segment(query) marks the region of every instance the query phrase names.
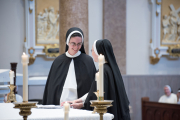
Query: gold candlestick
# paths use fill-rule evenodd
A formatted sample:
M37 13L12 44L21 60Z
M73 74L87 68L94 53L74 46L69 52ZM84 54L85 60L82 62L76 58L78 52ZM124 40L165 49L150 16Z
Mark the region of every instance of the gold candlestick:
M6 103L15 102L16 102L16 97L14 93L14 90L16 86L15 86L12 84L9 85L11 86L7 86L10 88L10 93L7 94L7 99Z
M14 103L15 107L13 108L17 108L21 110L20 111L19 114L24 117L22 118L25 120L27 120L27 118L30 114L31 116L32 111L31 113L31 108L36 108L37 107L36 104L38 102L25 102L17 103L18 102Z
M100 97L99 94L99 90L96 91L98 92L94 92L97 97L97 100L93 100L89 101L91 102L91 107L94 107L94 109L92 113L93 113L93 114L97 112L97 114L98 112L100 116L100 120L103 120L103 114L107 112L107 108L112 106L112 104L110 104L114 101L112 100L104 100L104 97Z
M102 101L94 100L89 101L91 102L91 105L89 106L94 107L95 110L98 114L99 112L100 118L100 120L103 120L103 114L107 112L107 108L112 106L112 104L110 104L114 101L112 100L106 100Z

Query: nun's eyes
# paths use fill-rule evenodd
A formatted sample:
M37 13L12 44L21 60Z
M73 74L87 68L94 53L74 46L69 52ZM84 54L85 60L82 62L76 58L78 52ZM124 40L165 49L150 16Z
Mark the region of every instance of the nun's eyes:
M82 45L82 43L76 43L78 44L75 43L73 42L69 43L73 46L76 46L77 45L78 47Z

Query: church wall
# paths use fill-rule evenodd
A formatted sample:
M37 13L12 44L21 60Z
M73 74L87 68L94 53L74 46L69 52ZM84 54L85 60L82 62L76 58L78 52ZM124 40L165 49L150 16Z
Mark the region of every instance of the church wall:
M18 73L22 73L21 55L22 55L23 51L23 43L25 36L25 30L24 32L25 26L25 21L24 4L24 0L1 0L0 3L0 69L10 69L10 62L17 62L17 71Z
M88 0L88 11L89 27L89 55L92 56L91 50L92 48L92 46L95 40L102 39L103 37L103 29L102 24L103 26L103 0ZM96 63L95 62L96 68L98 68L98 64Z
M163 75L167 75L180 74L180 59L174 60L169 60L165 57L161 57L159 62L158 63L154 65L150 64L149 57L149 45L151 37L151 5L148 0L127 0L127 15L126 13L127 23L126 36L127 40L126 47L126 62L127 72L126 70L127 75L156 75L160 74Z
M23 46L25 35L25 12L24 14L25 7L24 0L9 1L5 0L1 0L0 3L0 49L1 47L0 54L0 69L10 69L10 62L16 62L18 63L17 67L17 71L18 73L22 73L21 55L22 55L23 51ZM102 4L102 0L89 0L88 3L88 12L89 32L89 53L91 56L92 43L93 45L94 40L98 39L102 39L102 9L103 11ZM29 72L29 76L47 76L49 72L53 59L48 59L44 56L36 56L35 62L31 65L28 68Z

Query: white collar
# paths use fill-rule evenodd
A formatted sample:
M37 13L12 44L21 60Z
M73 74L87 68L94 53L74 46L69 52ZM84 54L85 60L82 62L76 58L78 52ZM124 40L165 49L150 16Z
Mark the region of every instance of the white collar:
M81 53L81 51L79 51L74 55L70 55L67 50L66 55L67 57L74 58L80 55Z

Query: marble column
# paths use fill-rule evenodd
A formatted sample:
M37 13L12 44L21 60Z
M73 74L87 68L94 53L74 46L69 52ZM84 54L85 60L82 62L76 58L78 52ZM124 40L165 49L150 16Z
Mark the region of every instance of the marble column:
M120 69L121 73L122 74L126 74L126 0L104 0L103 3L103 38L109 39L110 40L113 47L114 52L117 62L118 65Z
M88 54L88 49L89 51L88 44L89 43L88 36L88 0L60 0L59 2L60 6L59 4L60 23L60 30L59 35L60 35L59 39L60 49L60 54L64 53L65 51L65 39L67 30L72 27L78 27L83 30L84 36L84 45L86 53Z

